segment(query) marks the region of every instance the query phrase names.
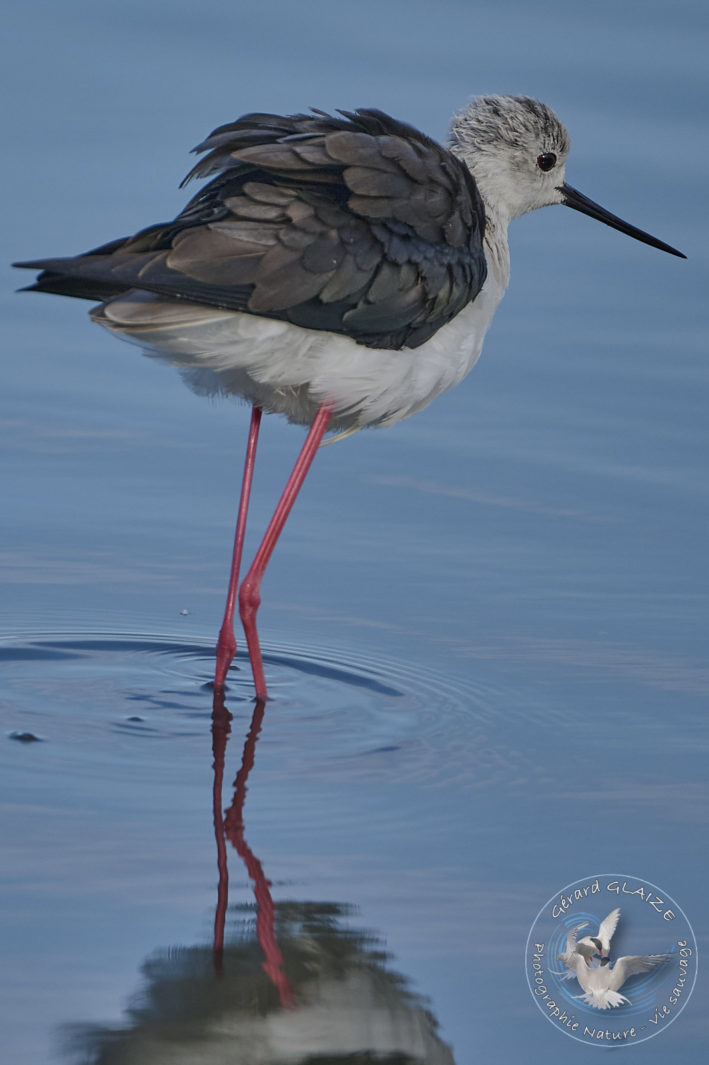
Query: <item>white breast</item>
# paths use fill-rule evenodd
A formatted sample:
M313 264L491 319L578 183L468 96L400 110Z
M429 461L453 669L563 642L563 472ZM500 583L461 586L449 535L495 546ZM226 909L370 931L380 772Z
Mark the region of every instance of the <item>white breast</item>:
M334 406L332 429L344 430L362 426L392 424L421 410L437 396L459 383L480 357L483 340L507 283L493 268L477 298L419 348L392 351L366 347L345 336L302 328L283 321L168 300L135 290L92 311L92 318L119 336L141 346L145 352L180 368L188 385L201 394L236 395L269 411L283 414L293 423L310 425L318 406L327 398Z

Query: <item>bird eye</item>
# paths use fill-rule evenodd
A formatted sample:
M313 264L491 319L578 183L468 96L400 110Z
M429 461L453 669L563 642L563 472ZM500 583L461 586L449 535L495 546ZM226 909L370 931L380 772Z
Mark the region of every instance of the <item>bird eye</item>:
M550 152L541 154L537 159L537 164L542 171L546 172L552 169L555 165L557 161L557 157L555 153Z

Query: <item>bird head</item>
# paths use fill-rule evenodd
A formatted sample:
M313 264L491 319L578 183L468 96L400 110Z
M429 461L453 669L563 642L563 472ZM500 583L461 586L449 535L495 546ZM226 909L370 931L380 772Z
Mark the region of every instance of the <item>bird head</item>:
M564 204L640 241L684 259L683 253L624 221L566 183L565 170L570 148L570 140L566 128L547 105L525 96L479 96L454 117L450 134L449 148L467 165L476 181L488 215L505 225L513 218L546 205Z
M553 111L543 103L524 96L504 96L491 95L477 97L453 119L450 137L450 149L461 158L472 172L488 210L501 214L506 221L545 205L562 202L557 187L564 180L565 166L570 147L569 135Z

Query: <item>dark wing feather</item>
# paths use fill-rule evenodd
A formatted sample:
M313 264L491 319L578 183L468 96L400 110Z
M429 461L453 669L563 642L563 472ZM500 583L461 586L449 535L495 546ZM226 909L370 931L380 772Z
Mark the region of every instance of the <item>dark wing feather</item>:
M173 222L155 226L77 257L17 264L44 269L32 289L103 300L135 288L208 305L288 320L304 327L345 334L370 347L417 347L477 296L487 275L483 250L484 208L471 174L455 156L419 132L373 109L331 116L322 113L288 116L253 114L216 129L196 150L205 154L187 177L211 177Z

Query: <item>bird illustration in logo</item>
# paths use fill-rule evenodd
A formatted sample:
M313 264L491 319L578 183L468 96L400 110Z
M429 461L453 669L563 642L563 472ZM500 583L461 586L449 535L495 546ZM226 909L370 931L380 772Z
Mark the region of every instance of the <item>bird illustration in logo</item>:
M584 992L579 997L588 1005L601 1010L632 1003L620 990L631 977L643 973L647 973L665 964L671 955L666 953L647 955L631 955L620 957L611 965L607 952L620 915L620 910L616 909L601 923L597 937L585 937L577 942L577 932L589 923L583 923L572 928L567 937L565 952L558 956L567 968L564 978L577 980ZM600 957L600 964L591 967L590 961L597 952Z
M589 967L593 957L597 954L602 958L609 956L610 942L617 925L620 914L620 909L616 908L601 922L596 936L585 936L577 941L577 932L589 925L588 920L573 927L567 937L565 951L557 956L558 960L562 961L566 968L566 972L556 973L554 975L562 975L564 979L575 979L575 954L581 955Z
M571 928L567 938L565 951L557 955L557 960L561 961L566 968L560 972L552 970L555 975L560 975L564 979L570 980L575 978L575 957L579 954L583 954L581 947L582 941L577 942L577 934L579 930L588 926L589 922L585 921Z
M589 962L595 953L599 954L602 959L609 956L610 942L617 926L620 915L620 908L614 908L600 924L597 936L586 936L578 941L576 949Z

